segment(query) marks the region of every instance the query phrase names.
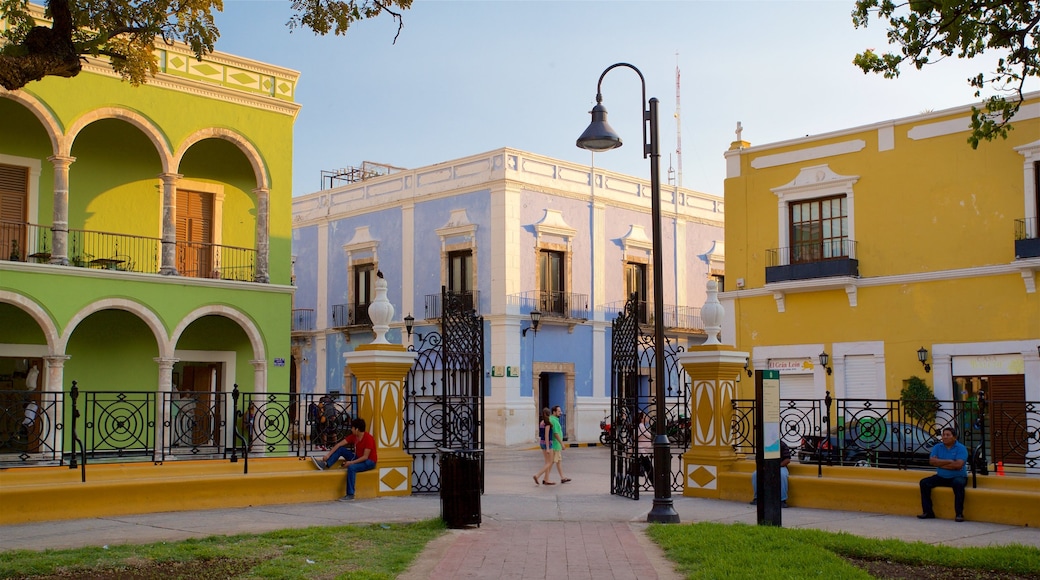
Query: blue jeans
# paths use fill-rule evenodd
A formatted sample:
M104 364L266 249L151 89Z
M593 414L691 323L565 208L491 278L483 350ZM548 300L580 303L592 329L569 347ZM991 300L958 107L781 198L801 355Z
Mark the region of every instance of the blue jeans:
M371 460L366 460L360 463L352 464L347 466L346 495L353 496L355 492L356 473L372 470L377 464ZM345 447L339 447L325 463L326 468L333 466L341 459L348 461L352 461L357 458L356 454L351 450Z
M787 467L781 467L780 470L781 494L781 501L787 501L788 497L788 481L789 471ZM755 499L757 499L757 470L752 475L752 482L753 492L755 495Z
M931 491L936 487L951 487L953 491L955 507L955 514L959 516L963 516L963 510L965 495L965 489L967 482L967 477L961 477L945 478L938 475L934 475L920 480L921 501L924 514L933 514L933 506L931 498Z

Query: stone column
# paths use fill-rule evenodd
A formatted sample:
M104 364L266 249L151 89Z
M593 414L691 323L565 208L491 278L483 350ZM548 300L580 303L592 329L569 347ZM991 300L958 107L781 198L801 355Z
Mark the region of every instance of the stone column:
M72 357L65 355L48 355L43 357L47 371L40 376L42 386L38 387L42 392L55 393L55 403L48 417L52 429L56 429L56 425L66 423L66 412L64 405L65 397L59 395L63 390L63 379L64 363ZM71 425L64 425L62 431L55 434L54 449L58 457L62 456L64 449L65 437L71 437L72 432ZM67 418L71 422L71 416Z
M50 263L64 265L68 265L68 222L69 166L75 161L75 157L54 155L47 159L52 162L54 169L54 181L52 227L52 245Z
M257 197L256 249L257 255L255 281L265 283L270 282L269 269L269 190L265 188L257 188L252 191Z
M357 379L358 391L358 416L366 421L368 430L373 436L377 445L378 496L411 495L412 457L403 450L404 432L404 384L406 375L413 366L417 353L406 351L403 346L390 344L358 345L357 350L345 354L346 364Z
M164 173L159 176L162 180L163 192L163 206L161 244L161 264L159 273L163 275L179 275L176 266L176 200L177 184L182 175L174 173Z
M171 397L173 368L178 359L172 358L158 357L153 360L158 364L158 368L157 411L155 433L155 453L172 459L172 452L168 451L173 442L164 437L172 431L172 416L171 409L173 398ZM159 461L161 457L153 457L153 461Z

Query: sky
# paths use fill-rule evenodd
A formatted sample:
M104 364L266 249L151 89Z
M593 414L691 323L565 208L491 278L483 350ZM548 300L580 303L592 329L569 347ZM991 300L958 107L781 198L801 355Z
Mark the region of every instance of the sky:
M677 135L681 135L682 187L721 196L725 177L724 153L735 138L736 123L743 124L742 140L761 145L964 105L976 101L967 77L994 69L995 55L968 62L951 58L919 71L910 67L896 80L865 74L852 64L853 55L867 48L888 52L884 22L873 21L867 29L852 27L853 0L700 1L628 0L415 0L411 9L403 11L404 26L395 44L396 22L385 16L354 24L345 35L321 37L308 30L288 30L292 4L286 0L226 0L215 21L221 33L215 49L301 72L295 101L302 106L294 127L293 196L321 190L321 171L356 166L368 161L412 169L508 147L649 179L649 161L642 157L642 113L646 108L638 75L626 68L616 68L604 78L602 92L610 123L626 145L594 156L574 144L589 122L599 76L611 63L626 62L638 67L646 81L646 98L659 98L661 181L667 184L670 166L678 172ZM681 106L677 106L676 68L681 72L679 88ZM1040 90L1035 78L1027 89Z

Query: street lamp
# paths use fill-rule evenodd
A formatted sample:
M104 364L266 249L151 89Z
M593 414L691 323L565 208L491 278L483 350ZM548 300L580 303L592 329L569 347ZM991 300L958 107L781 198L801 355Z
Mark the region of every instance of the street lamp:
M647 101L645 80L640 70L629 63L616 63L604 70L597 84L596 104L591 111L592 121L576 142L577 146L595 152L605 151L622 146L621 138L607 123L607 112L602 103L601 85L606 74L616 67L626 67L631 69L639 76L642 87L641 109L644 103L648 103L648 109L643 111L643 156L650 159L651 191L653 280L655 356L656 433L654 441L654 487L655 495L652 508L647 517L647 522L668 523L679 523L679 517L674 508L671 496L670 447L666 432L665 387L663 276L661 210L659 169L660 159L658 140L658 98L652 98Z

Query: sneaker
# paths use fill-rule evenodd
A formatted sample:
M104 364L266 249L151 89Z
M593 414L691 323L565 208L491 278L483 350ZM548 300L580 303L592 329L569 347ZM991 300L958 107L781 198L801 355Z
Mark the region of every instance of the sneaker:
M757 498L752 500L749 503L749 505L757 505Z
M312 456L311 458L317 468L317 469L322 471L326 469L325 465L323 460Z
M955 521L958 522L964 522L965 520L964 516L962 515L958 515L955 517Z
M786 501L781 501L781 507L784 508L788 508L788 505Z
M349 501L355 500L354 499L354 495L350 494L348 494L336 501L344 502Z
M918 519L934 519L936 516L932 513L926 513L918 515L917 516Z

